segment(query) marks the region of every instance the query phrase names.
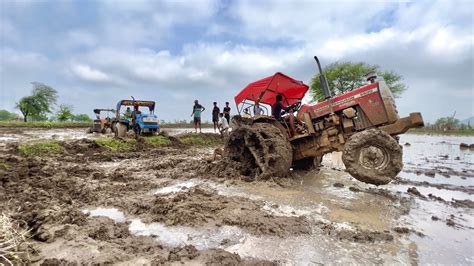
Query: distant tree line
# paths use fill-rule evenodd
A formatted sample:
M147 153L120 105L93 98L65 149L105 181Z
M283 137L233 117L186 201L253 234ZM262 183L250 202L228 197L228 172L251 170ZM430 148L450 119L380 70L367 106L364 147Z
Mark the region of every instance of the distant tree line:
M16 103L16 108L22 113L23 117L22 119L18 114L12 113L6 110L0 110L0 121L10 121L23 119L24 122L33 121L57 121L64 122L68 121L77 122L88 122L93 120L86 114L73 114L73 105L61 104L56 112L54 112L58 97L55 89L45 84L38 82L32 82L32 90L31 95L23 97Z
M469 121L466 125L466 123L462 123L460 120L455 118L451 116L452 117L443 117L439 118L432 124L429 123L424 126L435 131L440 131L459 130L463 130L472 129L472 125L470 125Z

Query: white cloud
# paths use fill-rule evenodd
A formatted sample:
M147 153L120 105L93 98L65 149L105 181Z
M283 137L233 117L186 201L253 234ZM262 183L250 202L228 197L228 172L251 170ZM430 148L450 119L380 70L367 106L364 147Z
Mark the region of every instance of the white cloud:
M96 82L113 82L113 80L105 73L97 69L94 69L87 65L78 64L71 66L71 71L79 78L85 81Z
M307 82L316 71L312 56L317 54L325 65L337 60L348 61L362 61L401 73L410 88L399 102L402 113L421 110L429 120L448 111L454 105L458 106L459 114L466 116L472 115L473 87L473 57L472 4L468 1L420 1L404 3L336 1L337 2L297 1L232 1L227 4L211 0L185 1L145 1L97 1L98 18L93 26L69 23L66 17L62 18L68 26L59 33L48 29L56 27L47 24L44 39L55 40L49 53L42 51L41 43L24 49L3 48L1 57L2 89L13 83L18 84L22 71L30 79L62 82L65 88L84 87L79 95L96 95L90 91L116 96L119 92L128 97L131 87L136 96L179 99L184 102L200 99L230 100L246 83L280 71ZM22 24L9 16L9 24L0 25L0 30L15 35L25 44L30 37ZM176 103L163 102L172 111L166 119L183 117ZM19 7L14 12L16 18L24 18ZM6 47L5 40L0 40L0 47ZM50 53L52 59L43 56ZM33 4L27 10L35 9ZM45 71L39 73L41 66Z

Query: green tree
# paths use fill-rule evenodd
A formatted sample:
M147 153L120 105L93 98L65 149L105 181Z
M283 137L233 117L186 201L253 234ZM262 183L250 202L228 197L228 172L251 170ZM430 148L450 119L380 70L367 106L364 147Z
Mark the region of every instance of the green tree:
M73 121L82 122L90 122L93 120L86 114L76 114L78 115L74 115L72 118Z
M437 119L435 123L433 124L433 128L436 130L441 130L441 131L457 129L461 126L460 120L459 120L453 117L443 117L438 119Z
M392 71L381 71L379 66L360 62L359 63L347 62L336 62L327 66L322 70L327 80L331 94L334 95L340 94L345 92L353 90L366 84L364 76L370 73L377 73L378 76L383 78L393 94L397 98L408 88L402 81L402 77L398 74ZM313 100L324 100L324 94L321 87L318 72L312 79L310 88L313 95Z
M56 104L57 98L57 91L51 87L47 85L37 82L32 82L33 87L32 94L33 95L22 97L16 106L22 113L26 123L29 116L35 120L47 120L47 114L52 113L52 107Z
M19 115L10 112L6 110L0 110L0 121L8 121L15 120L19 119Z
M59 109L56 115L58 120L61 122L64 122L68 120L73 118L73 114L72 111L73 107L70 105L65 104L61 104L59 107Z

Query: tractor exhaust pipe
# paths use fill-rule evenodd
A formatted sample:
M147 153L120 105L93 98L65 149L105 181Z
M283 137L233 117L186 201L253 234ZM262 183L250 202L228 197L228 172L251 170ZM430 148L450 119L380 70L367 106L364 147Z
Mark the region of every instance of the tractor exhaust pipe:
M321 86L322 87L325 98L326 99L328 99L332 97L329 90L328 84L326 78L323 73L320 62L317 56L314 56L314 58L317 64L319 70L320 76L319 75Z

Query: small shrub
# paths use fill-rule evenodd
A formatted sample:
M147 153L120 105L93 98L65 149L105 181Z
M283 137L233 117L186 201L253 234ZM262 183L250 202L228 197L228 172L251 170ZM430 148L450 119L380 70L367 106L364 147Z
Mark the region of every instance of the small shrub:
M159 135L157 136L148 137L144 138L145 143L150 145L157 146L164 146L169 145L171 144L171 140L168 138L164 136Z
M100 146L112 151L116 152L129 151L135 146L136 142L136 140L124 140L108 138L99 138L101 139L96 139L95 142Z
M25 143L20 145L19 148L20 153L24 156L35 156L47 154L56 154L62 152L63 150L62 146L56 141L48 141L50 142L32 143L33 144Z

